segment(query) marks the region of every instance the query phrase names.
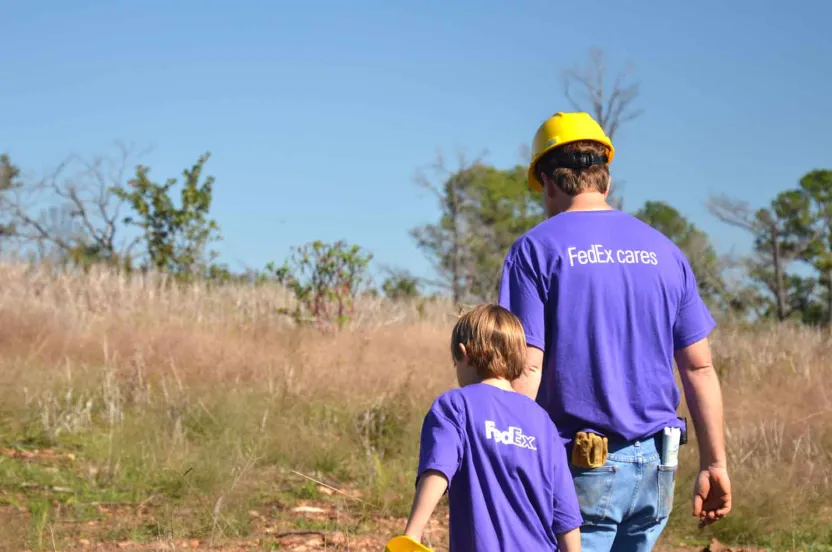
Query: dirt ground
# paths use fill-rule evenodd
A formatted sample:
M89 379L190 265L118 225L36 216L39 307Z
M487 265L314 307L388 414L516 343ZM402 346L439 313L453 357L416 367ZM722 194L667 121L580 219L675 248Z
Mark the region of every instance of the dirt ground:
M79 502L65 499L72 490L26 483L0 486L0 550L19 551L102 550L156 551L201 550L235 551L272 550L310 552L322 550L337 551L382 551L386 540L403 530L405 519L368 514L342 497L344 493L354 500L362 495L359 489L334 490L326 485L317 485L315 492L317 499L283 499L270 501L247 511L246 538L228 537L217 523L208 538L170 538L166 525L183 526L186 519L200 514L180 507L172 517L162 501L146 500L138 504L82 504L85 514L79 515ZM1 449L0 454L12 461L49 470L62 461L75 461L73 455L62 455L50 450L20 451ZM424 542L437 552L447 551L448 521L447 509L440 509L425 532ZM758 552L754 549L727 548L714 541L707 547L658 545L656 552ZM156 529L157 536L148 536L148 527ZM123 535L142 535L133 540Z
M310 524L317 522L344 523L342 515L325 502L303 501L288 509L291 516L282 516L282 521L278 522L258 511L251 511L253 531L246 539L230 539L218 536L213 543L210 539L160 539L153 541L110 540L107 536L115 528L143 523L146 517L132 508L112 509L102 508L102 519L85 523L69 520L47 526L40 546L33 546L30 528L32 524L31 514L23 509L11 507L0 507L0 520L3 528L0 533L0 549L33 551L37 549L82 551L87 550L142 551L213 550L229 552L261 550L275 550L301 552L310 552L322 550L337 551L382 551L387 538L401 530L405 520L392 518L374 518L375 534L351 534L347 532L304 529L297 529L297 525ZM447 513L433 522L426 534L426 542L438 552L447 550ZM656 552L762 552L757 549L724 547L714 540L710 545L705 547L659 545Z

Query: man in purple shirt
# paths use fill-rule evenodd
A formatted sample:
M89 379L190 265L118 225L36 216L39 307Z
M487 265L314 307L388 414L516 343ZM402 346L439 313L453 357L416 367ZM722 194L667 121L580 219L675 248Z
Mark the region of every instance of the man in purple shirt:
M615 150L600 126L587 113L557 113L541 125L535 137L528 184L533 191L543 191L548 218L515 241L504 262L499 302L518 316L524 327L527 344L527 366L524 375L513 383L516 390L532 398L547 410L569 447L572 473L584 521L581 531L582 547L590 552L611 550L650 551L665 526L673 504L676 464L673 454L662 454L663 434L685 426L677 416L680 394L674 381L673 362L675 357L698 438L700 471L695 483L693 512L702 526L722 518L731 510L731 494L724 447L722 398L707 339L715 324L697 290L696 279L684 254L664 235L630 215L612 208L606 201L610 184L609 168ZM575 465L582 449L573 450L576 441L591 442L600 462Z

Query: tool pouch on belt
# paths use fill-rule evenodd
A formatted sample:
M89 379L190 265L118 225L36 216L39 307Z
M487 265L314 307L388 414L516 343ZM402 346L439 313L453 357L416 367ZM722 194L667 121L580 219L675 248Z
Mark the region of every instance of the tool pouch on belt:
M576 466L581 468L590 469L600 467L606 463L608 452L608 439L597 434L584 432L581 431L576 434L573 444L572 450L571 463Z

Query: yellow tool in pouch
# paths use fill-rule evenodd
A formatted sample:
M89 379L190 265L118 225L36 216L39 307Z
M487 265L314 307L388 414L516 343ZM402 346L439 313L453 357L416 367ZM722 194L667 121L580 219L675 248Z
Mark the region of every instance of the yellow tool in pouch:
M571 462L575 466L586 469L591 469L603 466L607 462L608 448L608 439L597 434L580 431L576 434L573 444Z

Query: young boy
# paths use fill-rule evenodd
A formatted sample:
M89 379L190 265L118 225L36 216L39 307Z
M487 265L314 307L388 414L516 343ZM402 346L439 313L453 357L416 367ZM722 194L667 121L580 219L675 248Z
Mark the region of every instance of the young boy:
M460 388L446 392L435 400L423 423L416 493L404 535L420 542L425 527L441 497L448 490L450 513L450 552L518 551L529 552L561 550L568 552L579 551L581 518L578 500L567 462L566 450L553 423L544 410L528 397L513 391L511 382L521 375L525 366L526 344L522 325L512 313L497 305L480 305L460 318L452 333L451 350Z

